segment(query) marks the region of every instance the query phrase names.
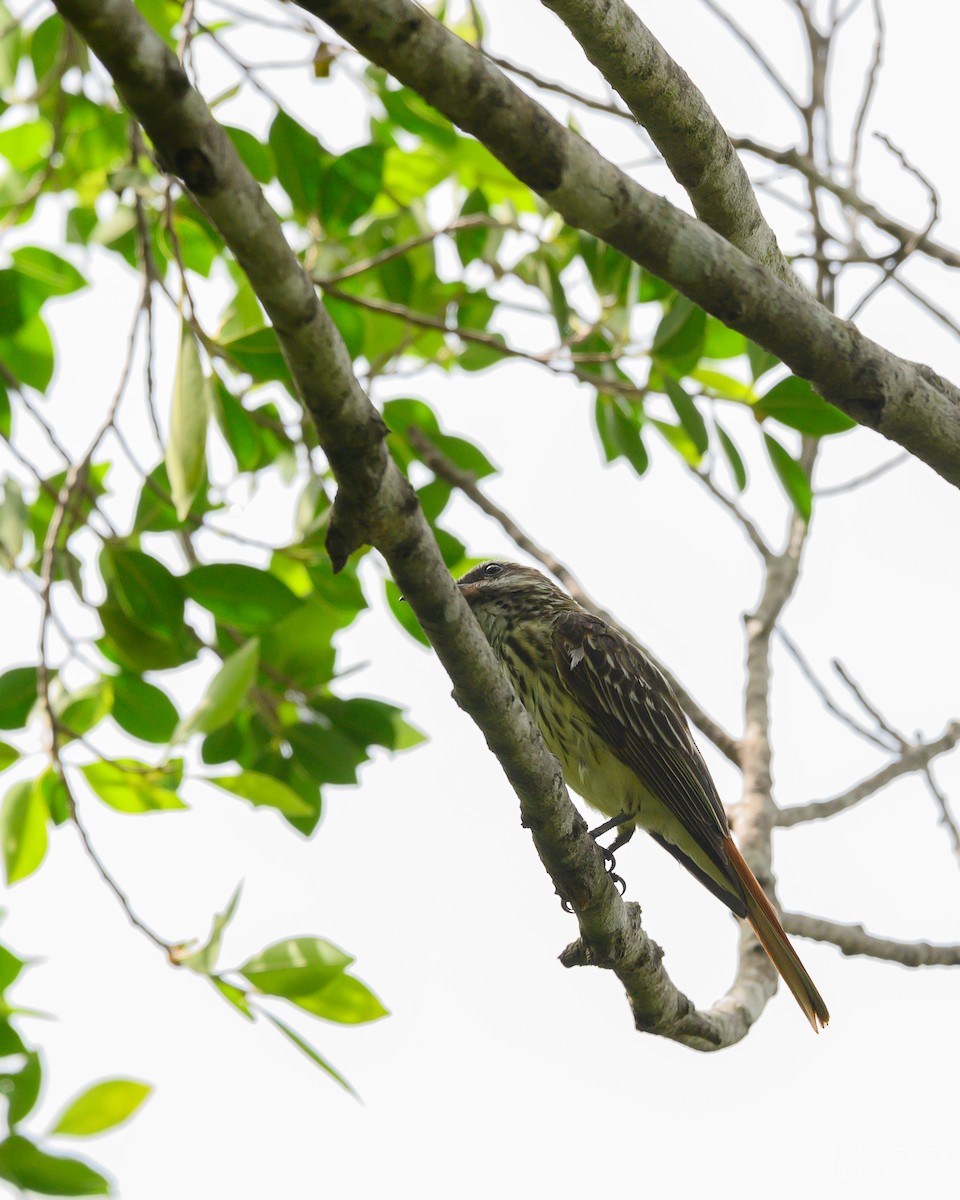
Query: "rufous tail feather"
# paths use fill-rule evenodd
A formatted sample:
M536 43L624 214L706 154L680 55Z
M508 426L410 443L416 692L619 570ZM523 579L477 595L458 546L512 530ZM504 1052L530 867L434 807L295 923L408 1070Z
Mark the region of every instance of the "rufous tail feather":
M730 836L724 840L723 847L730 864L741 884L747 908L747 918L760 943L804 1012L816 1033L829 1022L829 1012L821 996L789 940L774 909L759 883Z

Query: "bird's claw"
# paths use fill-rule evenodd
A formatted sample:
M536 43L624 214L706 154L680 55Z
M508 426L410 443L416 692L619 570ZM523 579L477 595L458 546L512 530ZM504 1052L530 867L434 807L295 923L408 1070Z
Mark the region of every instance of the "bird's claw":
M606 869L611 880L617 886L621 897L625 894L626 887L624 879L615 871L616 861L613 849L597 844L604 857Z

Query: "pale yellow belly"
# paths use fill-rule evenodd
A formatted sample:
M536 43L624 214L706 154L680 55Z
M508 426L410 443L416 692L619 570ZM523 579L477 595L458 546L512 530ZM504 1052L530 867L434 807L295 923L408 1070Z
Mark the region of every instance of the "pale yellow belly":
M722 873L666 805L646 787L636 773L618 758L582 716L571 717L560 723L558 712L563 710L559 695L541 687L522 699L540 730L548 747L560 762L565 782L593 808L610 818L625 813L635 815L635 824L672 844L726 890L730 888L729 878Z

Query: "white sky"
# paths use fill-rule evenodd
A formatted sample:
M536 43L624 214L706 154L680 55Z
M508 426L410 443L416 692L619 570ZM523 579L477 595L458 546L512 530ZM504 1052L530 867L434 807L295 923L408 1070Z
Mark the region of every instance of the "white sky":
M129 1127L84 1146L118 1181L123 1200L187 1197L479 1196L679 1193L870 1196L952 1196L956 1103L942 1092L959 1065L951 1024L960 1004L960 971L910 971L803 942L799 950L833 1013L830 1029L814 1041L789 995L779 994L744 1044L710 1057L634 1032L617 981L598 971L564 971L555 959L577 929L563 912L519 822L516 800L476 730L454 705L440 666L377 610L342 638L342 665L369 664L341 688L402 701L432 740L417 751L366 768L360 789L328 789L323 823L312 841L302 841L279 820L194 784L191 813L124 818L86 797L82 809L97 846L145 919L171 940L202 936L240 878L246 887L221 963L236 963L281 936L317 933L343 946L394 1015L370 1027L332 1027L284 1012L354 1083L366 1102L358 1106L263 1025L247 1026L199 978L168 968L154 948L130 928L68 829L57 832L42 870L6 895L3 941L41 960L13 995L59 1018L27 1027L44 1048L49 1087L29 1129L42 1130L67 1098L100 1076L131 1075L154 1083L157 1092ZM756 600L758 571L742 535L658 445L648 477L600 465L589 394L525 365L505 364L479 377L429 375L386 391L429 398L447 429L474 438L503 470L488 488L522 525L575 569L590 591L654 648L713 714L738 731L742 650L740 615ZM801 587L785 623L823 673L837 654L894 723L932 736L958 716L958 493L912 460L875 485L818 507ZM776 865L783 904L897 937L957 941L960 872L925 786L911 776L837 820L776 835ZM887 133L942 189L941 240L960 246L960 181L952 150L956 45L960 44L960 11L951 5L888 0L886 67L867 128ZM704 1006L724 991L734 970L735 925L722 907L652 843L636 837L618 862L677 983ZM49 309L62 360L50 409L62 439L78 452L114 390L136 286L97 256L81 264L100 281L98 294ZM641 15L702 88L728 130L786 147L797 133L777 94L696 0L636 4ZM779 648L774 699L777 798L786 805L833 794L883 764L881 755L831 721ZM594 75L556 19L536 5L486 2L493 48L549 76L597 93ZM889 348L960 379L954 340L891 291L865 310L860 325ZM294 83L291 106L334 146L360 139L363 124L347 85ZM805 68L792 6L743 0L729 6L799 87ZM924 195L869 138L863 189L891 213L923 223ZM37 609L19 588L1 579L0 663L28 661ZM895 448L859 430L825 446L819 480L834 483L888 458ZM446 522L477 554L511 553L498 528L458 500ZM242 522L254 536L282 537L292 497L276 487L255 498ZM855 103L868 44L861 16L850 22L847 65L833 79L842 112ZM758 465L748 502L776 537L785 519L785 505ZM631 132L600 119L589 131L620 163L645 156ZM920 260L907 274L956 313L956 279ZM162 320L158 395L169 395L176 328ZM790 250L795 217L785 205L760 198ZM941 783L960 806L960 758L936 768ZM735 797L735 773L705 746L723 794ZM677 199L673 181L647 169L638 178ZM258 129L258 109L234 105L230 118ZM200 690L201 671L177 685L184 704ZM201 58L207 94L219 90L218 68ZM132 399L128 426L150 456ZM759 465L756 432L730 419L749 445ZM375 598L378 569L371 558L365 575Z

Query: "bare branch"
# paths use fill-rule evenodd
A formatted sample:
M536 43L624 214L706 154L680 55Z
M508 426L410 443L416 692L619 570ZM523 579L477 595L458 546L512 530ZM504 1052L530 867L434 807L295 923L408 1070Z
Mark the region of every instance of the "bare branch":
M863 708L875 721L882 731L888 735L899 746L904 750L910 746L909 740L901 733L892 726L889 722L867 698L862 689L852 677L846 667L837 659L833 659L831 666Z
M875 40L872 48L870 65L866 77L853 128L848 166L851 184L857 185L862 146L862 138L866 117L876 88L883 57L885 38L885 26L883 14L879 0L873 0L873 9L876 28ZM832 22L831 32L835 32L854 6Z
M748 51L757 64L787 101L791 108L796 111L803 108L802 101L798 98L761 49L744 29L714 0L700 0L704 5Z
M847 790L832 798L793 806L778 811L777 825L785 828L806 822L828 818L855 806L903 775L918 771L924 771L935 758L952 750L960 741L960 722L955 721L950 723L940 737L928 742L919 742L908 747L899 758Z
M731 497L726 494L715 482L708 472L691 468L691 472L732 516L741 527L763 560L767 561L773 557L773 552L764 538L756 524L752 520Z
M636 120L629 111L614 103L601 101L572 89L565 85L550 81L527 69L487 52L486 57L503 70L527 80L540 89L560 94L574 102L587 108L630 121L632 125Z
M826 687L817 675L809 661L794 640L782 627L778 625L777 630L778 636L808 682L816 693L827 710L859 736L888 752L891 748L890 743L862 725L835 702Z
M788 933L837 946L843 954L850 956L865 956L899 963L907 967L948 966L960 965L960 945L940 945L927 942L905 942L879 937L868 933L862 924L845 924L798 913L784 912L781 921Z
M588 595L572 571L525 533L511 516L493 502L479 486L474 475L459 468L432 443L421 430L411 427L404 433L425 464L438 476L458 488L480 509L495 520L519 548L536 560L555 576L577 602L636 642L636 637ZM644 651L669 682L693 724L735 765L739 763L739 742L709 715L650 650L644 647Z
M953 853L960 863L960 828L950 809L948 798L939 786L934 776L931 764L928 762L924 768L924 773L929 790L937 805L939 812L939 823L945 827L949 836Z
M732 138L732 144L738 149L748 151L768 160L799 171L817 186L835 195L843 204L865 216L874 225L904 244L917 237L918 231L892 218L859 194L855 187L842 184L818 168L813 160L795 149L778 150L749 138ZM917 250L952 267L960 267L960 252L945 246L921 234L916 243Z
M895 468L904 464L911 457L905 452L901 452L885 462L870 470L845 482L825 487L818 487L816 494L818 499L845 494L876 480Z

